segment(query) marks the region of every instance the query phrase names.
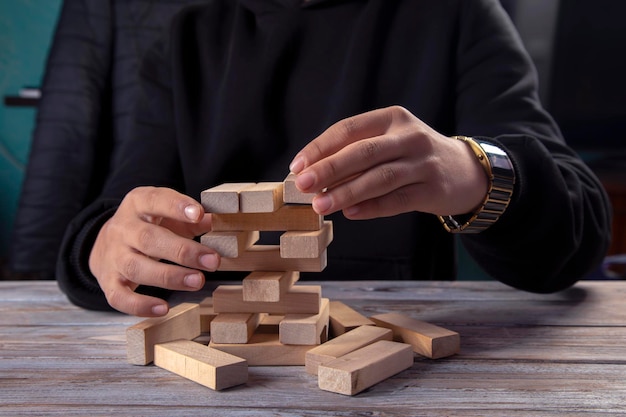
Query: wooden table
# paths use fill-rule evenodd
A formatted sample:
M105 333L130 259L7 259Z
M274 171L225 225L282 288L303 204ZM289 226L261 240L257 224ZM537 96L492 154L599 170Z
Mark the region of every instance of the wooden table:
M154 366L134 366L126 363L124 330L141 319L118 314L87 311L72 306L57 288L56 282L0 282L0 416L31 416L35 415L84 416L194 416L205 415L246 417L263 415L282 416L433 416L454 415L473 416L626 415L626 281L587 281L561 293L546 295L525 293L492 281L424 282L345 282L323 283L323 296L344 302L367 315L383 312L396 311L455 330L461 334L461 353L452 357L435 360L416 357L413 367L352 397L319 390L316 378L306 373L303 367L249 367L249 383L220 392L216 392ZM210 288L204 293L185 294L173 300L197 301L211 292Z

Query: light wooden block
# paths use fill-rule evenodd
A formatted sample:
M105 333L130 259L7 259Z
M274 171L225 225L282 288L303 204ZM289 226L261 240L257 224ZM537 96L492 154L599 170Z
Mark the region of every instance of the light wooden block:
M284 205L275 211L270 213L236 213L212 214L212 231L240 231L247 230L270 231L292 231L317 230L321 228L323 221L323 216L318 214L308 205Z
M326 249L318 258L282 258L280 255L280 249L279 245L254 245L235 258L222 258L218 270L223 271L290 271L313 272L321 272L327 265L327 253Z
M330 326L330 333L331 337L336 337L362 325L376 325L373 321L342 302L340 301L334 300L330 302L330 314L329 318Z
M270 213L275 211L283 205L283 182L260 182L251 187L244 189L239 193L240 205L240 212L245 213Z
M221 257L234 258L238 257L259 240L260 235L259 231L234 231L218 232L210 231L201 236L201 243L206 246L211 248L217 252Z
M240 211L240 202L239 193L245 189L255 185L255 183L224 183L201 192L201 204L207 213L236 213Z
M460 335L456 332L397 313L386 313L369 317L379 326L388 328L393 331L395 340L411 344L415 352L421 355L432 359L436 359L453 355L459 352L460 348Z
M243 292L242 285L220 285L213 291L213 303L214 311L219 314L224 313L265 313L281 315L297 313L306 314L316 314L320 312L321 294L321 286L317 285L300 285L294 286L282 296L281 302L248 302L243 300Z
M315 231L286 231L280 237L280 256L283 258L319 258L333 240L333 232L332 221L324 221L322 228Z
M246 360L219 350L213 349L195 342L184 340L179 340L155 345L154 361L155 365L214 390L220 390L246 383L248 379L248 365Z
M290 289L294 283L298 281L300 275L299 271L281 271L277 272L253 271L242 280L243 301L250 301L279 302L282 295Z
M289 314L285 315L279 326L279 341L284 344L307 345L319 345L328 339L329 304L329 298L322 298L320 308L319 314Z
M145 365L151 363L154 357L154 345L157 344L179 339L191 340L200 335L201 331L199 308L199 304L183 303L179 305L171 308L167 315L162 317L146 319L126 329L127 349L127 359L129 363L139 365Z
M294 173L289 173L283 182L283 199L284 203L307 204L311 204L313 199L316 195L316 193L303 193L296 187L295 182L297 177Z
M260 333L256 332L252 337L247 344L221 344L210 342L209 347L215 348L239 357L246 359L250 366L300 366L304 365L306 352L314 346L306 345L288 345L280 343L278 334L274 333Z
M390 329L368 325L364 325L356 328L315 347L307 352L305 359L305 371L311 374L317 375L319 365L326 363L332 360L380 340L387 340L392 341L393 337L393 333Z
M211 339L217 343L247 343L255 331L260 322L261 317L266 313L221 313L216 316L211 323L210 328Z
M381 340L321 365L318 368L318 385L320 389L346 395L354 395L412 366L413 362L413 352L410 345L386 340Z
M266 333L279 334L279 327L280 323L284 317L284 315L278 315L268 314L263 316L259 325L257 328L256 333Z
M210 333L210 322L218 315L214 311L213 306L212 297L207 297L199 303L199 309L201 332L204 333Z

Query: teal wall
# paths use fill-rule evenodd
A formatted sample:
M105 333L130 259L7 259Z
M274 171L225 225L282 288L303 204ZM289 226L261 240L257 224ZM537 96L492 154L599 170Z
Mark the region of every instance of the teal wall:
M0 96L16 96L22 86L39 86L42 79L49 46L62 0L0 0ZM0 103L0 258L6 257L10 235L12 229L31 141L36 112L35 108L23 107L6 107L3 99Z

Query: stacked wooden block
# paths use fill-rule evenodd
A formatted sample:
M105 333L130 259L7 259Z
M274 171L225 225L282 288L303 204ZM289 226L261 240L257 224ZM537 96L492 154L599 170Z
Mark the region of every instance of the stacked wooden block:
M281 365L303 365L308 373L316 375L321 389L348 395L353 395L411 366L414 353L435 359L458 353L460 342L458 333L394 313L383 314L367 318L343 303L322 297L320 286L297 284L300 272L320 272L327 266L326 248L332 240L332 223L315 213L310 205L313 195L300 193L295 187L293 175L289 175L283 182L223 184L202 192L201 201L206 211L212 213L212 231L201 237L201 242L221 254L220 270L249 272L240 285L220 285L211 296L199 304L184 303L171 309L166 317L145 320L127 329L128 359L130 363L144 365L153 361L156 365L216 390L247 382L248 366ZM257 244L262 232L281 232L279 244L267 245ZM208 332L210 339L207 346L198 338Z

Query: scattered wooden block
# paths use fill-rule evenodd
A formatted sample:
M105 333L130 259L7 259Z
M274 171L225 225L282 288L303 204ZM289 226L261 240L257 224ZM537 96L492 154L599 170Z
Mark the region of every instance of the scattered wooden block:
M238 213L212 214L212 231L238 231L247 230L270 231L288 231L319 230L323 222L323 217L315 212L310 205L284 205L275 211L270 213Z
M212 297L207 297L199 303L200 326L200 330L202 333L206 333L210 332L210 322L218 315L214 311Z
M390 329L368 325L363 325L345 333L309 350L305 357L305 371L316 376L318 372L318 366L358 349L373 343L379 340L387 340L391 341L393 337L393 333Z
M321 299L320 312L317 314L289 314L285 315L279 326L279 341L284 344L307 345L318 345L325 342L328 338L329 306L329 301L326 297Z
M374 322L352 308L340 301L334 300L330 302L330 314L329 318L330 326L330 333L331 337L336 337L360 326L365 325L375 325Z
M201 242L202 244L215 250L220 256L228 258L236 258L238 257L259 240L260 235L259 231L236 231L218 232L210 231L201 236Z
M267 315L264 313L221 313L216 316L211 323L210 328L211 339L217 343L247 343L253 334L259 324L261 317Z
M315 197L316 193L303 193L296 187L295 182L297 177L294 173L289 173L283 182L283 203L307 204L311 204L314 197Z
M321 286L317 285L300 285L294 286L282 296L280 303L272 302L248 302L243 300L243 292L242 285L220 285L213 291L213 303L214 311L219 314L224 313L265 313L282 315L295 313L308 314L315 314L319 313L321 298Z
M260 182L251 187L246 188L240 191L239 195L240 203L240 212L245 213L270 213L275 211L283 205L283 182Z
M333 234L332 221L324 221L323 225L319 230L313 231L286 231L280 237L280 256L283 258L317 258L321 256L333 239Z
M318 258L281 258L279 245L254 245L235 258L222 258L218 270L223 271L289 271L312 272L319 272L325 269L327 265L327 253L326 249Z
M255 183L226 183L210 188L201 192L201 204L207 213L236 213L240 211L240 200L239 195L240 191L255 185Z
M256 332L252 337L247 344L218 344L211 341L209 347L215 348L247 360L249 366L300 366L305 364L305 354L313 346L303 345L287 345L280 343L278 333L260 333Z
M220 390L245 383L248 379L248 366L245 360L219 350L213 349L195 342L184 340L179 340L155 345L154 360L155 365L200 384L215 390Z
M410 345L386 340L381 340L321 365L318 368L318 385L320 389L346 395L354 395L412 366L413 362L413 353Z
M388 328L393 331L395 340L411 344L415 352L428 358L435 359L450 356L459 352L460 348L460 337L458 333L432 324L428 323L397 313L386 313L369 317L379 326Z
M284 271L276 272L254 271L244 278L242 282L243 300L248 301L280 302L282 294L286 293L299 278L300 274L299 271Z
M154 357L154 345L157 344L179 339L191 340L200 335L201 331L199 308L199 304L183 303L177 306L172 307L166 316L146 319L126 329L127 349L127 358L129 363L139 365L145 365L151 363Z

